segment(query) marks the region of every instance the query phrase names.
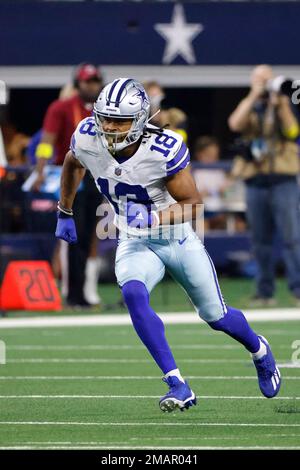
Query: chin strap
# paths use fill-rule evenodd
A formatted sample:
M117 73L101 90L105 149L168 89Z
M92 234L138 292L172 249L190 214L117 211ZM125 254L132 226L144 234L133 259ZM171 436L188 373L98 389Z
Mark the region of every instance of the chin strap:
M115 155L116 151L116 149L114 147L113 138L105 138L107 139L108 147L109 152L113 155Z
M158 129L153 129L147 126L151 120L161 112L160 108L159 110L154 113L147 121L144 129L149 132L151 133L155 133L159 134L163 132L164 129L170 126L171 125L167 123L159 127L158 125L157 128Z

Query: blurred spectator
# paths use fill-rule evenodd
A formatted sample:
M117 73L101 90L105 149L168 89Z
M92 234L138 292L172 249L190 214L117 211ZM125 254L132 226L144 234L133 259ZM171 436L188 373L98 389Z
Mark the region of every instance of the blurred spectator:
M39 192L44 181L44 169L50 160L57 165L62 165L66 154L69 149L71 137L78 124L82 119L91 116L94 102L97 98L103 86L103 79L98 68L92 64L82 63L77 68L74 75L73 86L67 85L60 94L64 97L53 102L49 107L45 116L40 141L36 146L37 170L38 176L33 189ZM90 251L94 253L93 246L93 237L95 237L96 220L96 210L101 201L101 197L91 177L87 171L83 181L83 189L77 193L74 204L74 216L77 227L78 237L78 243L74 245L61 244L62 250L62 263L63 293L66 297L68 306L87 307L100 301L96 288L99 271L99 260L96 256L89 257Z
M203 168L195 167L193 170L193 174L197 188L201 195L205 205L207 205L207 208L212 207L218 208L220 203L221 195L226 182L226 175L225 171L216 167L215 164L220 160L220 147L218 141L213 137L207 136L203 136L197 138L194 149L193 161L202 164Z
M29 137L22 133L18 132L14 126L10 124L5 124L0 130L0 150L2 154L0 169L0 233L8 232L12 233L21 231L25 229L24 208L24 195L20 189L26 178L24 172L18 170L26 164L25 150L29 140ZM2 141L2 129L4 132Z
M220 146L217 139L211 136L202 136L198 137L195 143L194 152L193 156L194 160L204 164L213 164L219 161L220 157Z
M209 136L203 136L197 138L194 149L193 157L193 161L201 164L203 167L194 166L193 173L197 188L201 195L204 203L205 215L205 230L218 229L225 229L226 219L224 214L217 213L223 205L222 200L222 194L224 189L226 188L227 180L226 172L216 166L220 158L220 147L216 138Z
M5 148L6 152L7 163L9 166L18 167L24 166L27 164L26 151L28 145L30 140L30 137L22 133L16 131L9 140L6 144Z
M0 105L0 234L5 233L12 233L19 232L25 229L24 206L24 199L21 187L26 177L23 171L19 170L27 164L25 151L29 140L28 136L18 131L16 127L9 122L7 105ZM4 265L1 263L3 256L0 245L0 268ZM0 281L1 283L1 275L4 269L0 269Z
M232 176L241 178L246 182L247 200L247 216L252 233L254 253L259 267L256 283L257 292L254 298L254 302L269 305L274 304L275 276L273 258L273 238L275 229L280 233L284 246L284 258L287 274L289 288L296 299L300 300L300 228L299 205L299 187L297 183L297 176L300 170L298 147L295 141L299 135L299 126L292 109L290 99L286 96L274 91L268 92L267 87L273 77L272 68L266 65L261 65L254 68L251 77L251 87L249 93L240 103L230 116L228 121L231 131L242 133L244 143L240 150L241 155L236 158L232 172Z
M182 110L178 108L174 108L162 109L161 104L165 97L165 93L163 89L158 82L154 81L150 81L148 82L144 82L143 85L149 98L150 102L150 117L154 116L150 121L150 123L159 127L167 127L183 136L184 142L187 142L187 134L186 130L187 120L187 116Z
M37 160L36 155L37 147L40 143L42 138L43 131L40 129L31 137L27 147L26 152L27 157L29 165L35 165L37 164ZM55 150L54 148L53 153L51 160L50 158L47 163L52 163L52 160L55 159Z
M59 99L64 100L62 99L67 99L71 98L76 95L78 95L78 88L76 85L76 83L72 82L74 83L69 83L63 86L59 94Z
M150 101L150 117L155 115L153 119L151 119L151 123L160 127L164 124L162 121L162 116L159 111L161 108L161 104L165 97L165 94L163 89L158 82L154 81L143 82L143 85L148 96Z
M164 125L168 124L168 128L176 132L182 136L185 143L187 143L187 133L185 127L186 129L187 121L187 116L181 109L177 108L168 108L170 109L163 110L161 115L161 119L164 123Z
M32 136L29 142L27 149L27 155L30 165L36 165L37 161L36 155L37 147L41 142L43 135L43 129L40 129ZM67 83L60 91L59 96L59 100L63 100L71 98L78 94L78 90L74 85L74 83ZM53 151L51 158L47 163L51 163L56 160L56 154L54 146ZM35 186L38 188L39 184L38 182Z
M49 106L44 119L43 130L40 143L36 150L38 178L35 184L35 189L39 190L44 180L43 169L49 159L53 156L54 146L56 153L54 164L62 165L66 154L69 148L71 136L80 121L92 114L93 104L97 98L103 86L103 79L98 69L93 64L81 64L75 72L73 85L77 92L73 95L73 90L67 89L71 95L70 97L56 100Z

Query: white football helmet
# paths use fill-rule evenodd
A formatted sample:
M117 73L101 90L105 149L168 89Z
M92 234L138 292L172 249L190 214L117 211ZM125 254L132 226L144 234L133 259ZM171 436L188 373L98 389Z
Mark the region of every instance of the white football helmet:
M149 99L144 88L140 83L133 79L127 78L118 78L111 83L105 86L94 105L94 114L96 127L103 145L111 152L114 153L121 150L137 141L143 133L149 117L150 107ZM107 117L111 118L128 119L132 119L132 123L130 131L109 133L103 130L102 121Z

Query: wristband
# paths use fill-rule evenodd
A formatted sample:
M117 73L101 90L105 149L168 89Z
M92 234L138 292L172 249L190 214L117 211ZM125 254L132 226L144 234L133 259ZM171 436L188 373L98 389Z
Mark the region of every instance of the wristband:
M296 139L299 135L299 128L298 124L295 124L290 127L286 129L282 129L284 130L282 131L285 137L292 140Z
M60 201L58 201L57 206L58 211L59 211L67 215L72 217L74 214L73 215L73 211L72 209L68 209L61 205Z
M37 158L42 158L49 159L52 157L53 153L53 147L51 144L45 143L41 143L37 145L36 152L35 154Z

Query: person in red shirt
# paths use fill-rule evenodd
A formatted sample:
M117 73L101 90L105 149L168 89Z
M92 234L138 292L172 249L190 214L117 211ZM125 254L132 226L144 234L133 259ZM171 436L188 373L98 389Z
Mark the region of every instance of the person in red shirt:
M44 120L41 140L36 150L38 178L35 184L34 190L39 190L44 180L43 173L44 167L53 156L55 151L55 155L53 163L57 165L62 165L66 154L69 149L70 141L71 137L79 122L92 114L93 104L96 100L103 86L103 80L98 68L91 64L81 64L75 72L74 79L74 87L77 92L69 98L65 99L58 99L51 103L46 112Z
M38 176L33 189L39 192L44 181L44 167L49 163L57 165L62 165L66 154L68 152L72 135L80 121L92 114L93 106L103 86L103 79L98 68L94 64L83 63L78 66L74 75L74 86L75 92L71 97L58 99L51 103L46 112L43 125L41 140L36 149L36 155L37 163L36 168ZM97 207L101 202L101 198L88 171L87 171L83 181L83 189L77 193L75 204L78 209L76 214L81 214L77 223L81 233L78 244L61 247L62 280L63 294L66 298L66 303L71 307L88 307L99 302L99 298L96 291L96 279L99 272L98 267L99 263L96 256L89 258L97 221L96 214Z

